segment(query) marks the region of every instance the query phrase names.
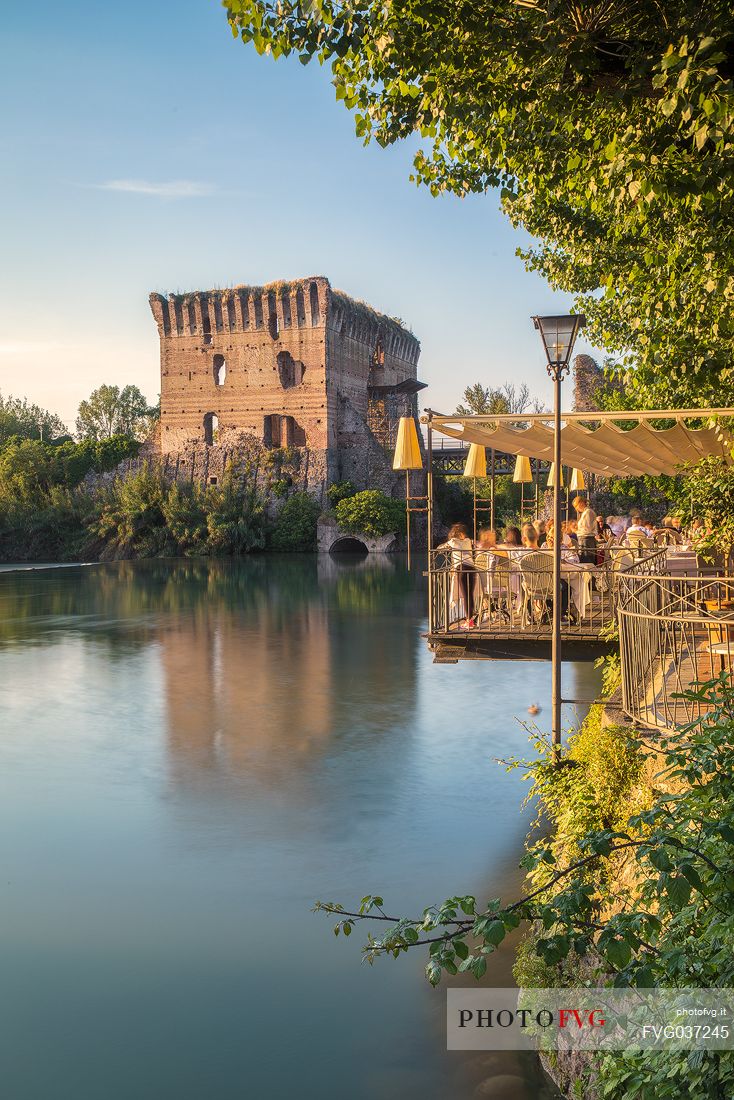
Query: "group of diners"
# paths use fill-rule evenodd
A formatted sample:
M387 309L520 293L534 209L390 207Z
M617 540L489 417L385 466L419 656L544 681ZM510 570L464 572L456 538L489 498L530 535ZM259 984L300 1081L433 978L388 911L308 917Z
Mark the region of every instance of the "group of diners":
M549 613L553 603L547 575L552 568L552 550L555 543L555 527L553 521L536 520L521 527L508 526L502 534L488 527L479 531L476 543L469 537L465 524L455 523L449 531L447 541L436 549L449 551L452 577L451 602L456 610L455 621L462 622L465 630L476 626L475 615L493 575L500 569L512 571L515 581L506 598L520 605L526 600L540 607L541 614ZM573 622L584 616L588 602L589 578L568 576L572 570L591 570L598 564L600 550L609 536L585 497L579 496L572 502L579 518L563 522L561 530L561 561L567 575L561 578L561 613L565 621ZM543 583L535 588L530 579L535 572L543 575Z

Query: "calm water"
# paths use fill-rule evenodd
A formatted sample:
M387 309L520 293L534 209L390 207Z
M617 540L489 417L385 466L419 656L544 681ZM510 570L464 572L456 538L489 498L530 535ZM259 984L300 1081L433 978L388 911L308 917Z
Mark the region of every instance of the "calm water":
M383 893L390 913L412 912L458 891L484 896L517 886L516 866L529 815L518 810L525 785L492 758L524 751L526 706L549 698L549 666L543 663L434 665L420 635L425 626L420 570L409 580L399 559L370 565L294 556L230 562L153 562L0 574L0 1051L4 1097L13 1100L124 1100L348 1097L352 1100L450 1100L471 1096L489 1062L445 1050L445 992L426 985L420 954L361 966L359 928L349 940L333 938L331 920L309 912L315 898L352 902L368 892ZM591 665L565 668L566 694L586 698L598 689ZM496 974L510 985L506 960Z

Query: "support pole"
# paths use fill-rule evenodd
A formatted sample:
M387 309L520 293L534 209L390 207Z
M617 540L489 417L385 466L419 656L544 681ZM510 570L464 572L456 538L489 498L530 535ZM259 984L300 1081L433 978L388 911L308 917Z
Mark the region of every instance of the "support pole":
M554 519L553 580L552 663L552 745L554 762L559 762L561 753L561 707L562 703L561 682L561 553L562 543L561 520L561 389L561 374L557 369L554 379L554 458L556 475L554 481L553 497Z
M490 494L490 526L494 531L495 525L495 451L493 447L491 450L491 471Z
M473 540L476 545L477 539L477 480L475 476L473 479Z
M428 464L427 481L427 519L428 523L427 542L429 556L433 548L433 472L432 467L433 455L432 418L429 413L427 428L427 460Z
M407 555L407 570L410 571L411 567L411 542L410 519L411 504L410 503L410 471L406 468L406 533Z

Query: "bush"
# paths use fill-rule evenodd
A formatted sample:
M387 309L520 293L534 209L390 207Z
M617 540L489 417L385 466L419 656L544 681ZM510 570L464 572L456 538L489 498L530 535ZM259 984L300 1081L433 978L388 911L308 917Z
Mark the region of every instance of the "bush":
M299 492L292 495L284 504L275 522L270 539L272 548L279 551L309 551L315 549L316 542L317 522L320 511L318 503L306 492Z
M263 502L258 492L255 478L249 470L241 471L228 464L218 485L207 487L204 497L209 552L215 555L228 556L244 553L264 548L265 543L265 528Z
M335 508L343 500L352 497L356 494L356 489L351 481L343 481L331 485L327 491L327 498L332 508Z
M340 527L348 533L357 534L361 533L373 537L377 537L391 533L402 533L405 529L405 504L392 499L379 490L365 490L340 501L335 508L335 514Z

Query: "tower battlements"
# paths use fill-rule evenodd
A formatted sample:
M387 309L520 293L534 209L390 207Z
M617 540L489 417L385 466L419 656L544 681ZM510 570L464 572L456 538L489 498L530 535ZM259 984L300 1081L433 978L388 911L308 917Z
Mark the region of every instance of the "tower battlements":
M384 448L399 414L415 411L420 342L398 321L333 288L325 276L314 276L293 281L173 294L150 293L149 302L158 329L161 349L161 448L164 453L178 452L193 445L216 446L226 438L230 446L239 432L258 437L266 447L300 447L323 455L328 480L346 476L360 480L358 458L353 452L361 443Z

